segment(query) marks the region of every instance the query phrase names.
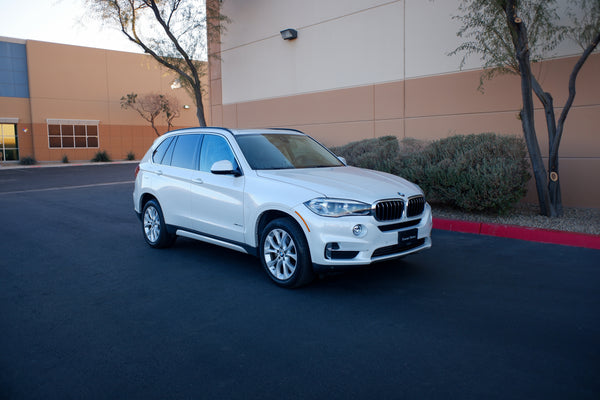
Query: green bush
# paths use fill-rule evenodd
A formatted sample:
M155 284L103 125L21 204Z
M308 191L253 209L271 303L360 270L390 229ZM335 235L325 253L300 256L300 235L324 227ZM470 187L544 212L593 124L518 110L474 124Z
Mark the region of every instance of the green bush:
M135 155L132 151L128 152L127 156L127 160L131 161L134 160L135 160Z
M25 157L21 159L20 159L19 163L22 165L34 165L38 163L34 157Z
M469 211L480 211L504 213L526 194L527 183L530 178L525 143L521 138L486 133L463 136L458 135L430 143L408 138L399 141L396 137L392 136L363 140L330 149L337 155L346 158L349 165L392 173L403 177L420 185L425 192L429 201Z
M395 161L398 156L399 150L398 141L396 137L392 136L386 136L380 138L364 140L350 143L346 145L338 147L333 147L331 150L337 155L345 158L348 164L353 166L387 172L393 171Z
M69 160L67 155L64 155L62 158L62 163L69 163Z
M505 213L526 194L527 183L530 178L525 143L522 138L497 135L493 133L459 135L436 141L432 143L421 151L401 159L399 169L404 177L420 185L426 193L428 200L468 211L480 211Z
M330 148L336 155L346 158L348 165L402 175L400 168L402 166L401 159L422 150L427 143L416 139L406 138L400 141L394 136L385 136L383 137L353 142L343 146Z
M92 162L110 162L111 160L108 154L104 149L103 151L99 151L95 154L94 158L91 159Z

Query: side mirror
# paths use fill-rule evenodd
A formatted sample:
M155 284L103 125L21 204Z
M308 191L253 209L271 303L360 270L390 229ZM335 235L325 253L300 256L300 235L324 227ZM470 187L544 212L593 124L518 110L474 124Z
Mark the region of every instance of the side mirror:
M340 161L346 166L348 165L346 159L343 157L339 156L337 157L339 161Z
M240 176L241 174L239 170L233 167L233 164L228 160L221 160L214 163L211 167L211 173L219 175L229 175Z

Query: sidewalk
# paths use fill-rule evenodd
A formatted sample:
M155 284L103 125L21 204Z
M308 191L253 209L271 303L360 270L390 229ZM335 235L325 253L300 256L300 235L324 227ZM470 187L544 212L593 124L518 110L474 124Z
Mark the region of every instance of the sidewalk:
M600 235L596 235L526 227L511 225L507 225L479 222L473 222L447 219L433 218L433 228L443 230L465 233L477 234L522 240L537 242L595 249L600 250Z

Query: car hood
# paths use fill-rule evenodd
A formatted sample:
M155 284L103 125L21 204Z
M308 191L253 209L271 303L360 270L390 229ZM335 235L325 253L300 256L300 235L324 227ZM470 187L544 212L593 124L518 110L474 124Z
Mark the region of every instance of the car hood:
M423 193L417 185L397 176L381 172L353 167L334 167L329 168L288 169L284 170L261 170L256 172L258 176L286 183L318 193L323 197L355 200L365 202L370 204L378 200L402 197L408 197Z

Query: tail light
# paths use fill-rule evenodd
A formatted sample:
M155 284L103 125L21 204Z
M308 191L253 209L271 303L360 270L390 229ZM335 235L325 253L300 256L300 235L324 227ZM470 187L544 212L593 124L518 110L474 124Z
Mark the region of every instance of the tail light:
M140 168L139 164L136 166L134 178L137 178L137 176L140 170Z

